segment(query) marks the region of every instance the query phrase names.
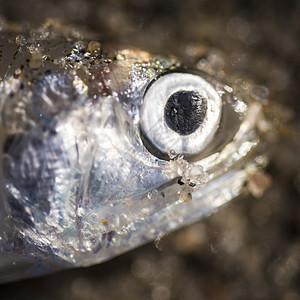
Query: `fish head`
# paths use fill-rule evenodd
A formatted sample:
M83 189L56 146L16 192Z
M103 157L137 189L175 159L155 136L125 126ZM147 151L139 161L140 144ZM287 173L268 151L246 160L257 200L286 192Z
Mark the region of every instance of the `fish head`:
M8 71L2 73L1 91L2 173L2 208L10 218L3 230L7 236L19 236L25 244L42 249L46 260L57 258L73 266L94 264L113 257L170 231L193 222L212 213L220 206L238 195L246 181L265 163L265 158L259 154L260 136L259 123L263 121L262 102L238 93L223 80L192 66L186 67L177 58L154 55L142 50L132 49L106 50L97 42L76 42L64 41L63 50L61 40L40 40L40 50L32 51L26 45L18 49L17 57Z

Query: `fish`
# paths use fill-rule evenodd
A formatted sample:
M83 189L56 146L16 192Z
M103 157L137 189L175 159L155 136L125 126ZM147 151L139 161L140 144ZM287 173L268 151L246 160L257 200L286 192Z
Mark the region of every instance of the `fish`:
M48 23L41 27L19 30L8 29L0 31L0 151L1 155L0 166L0 283L38 276L63 269L93 265L105 261L179 228L190 224L210 215L241 193L247 183L268 161L266 142L270 127L265 112L267 98L254 97L249 84L244 90L234 76L215 74L196 65L189 65L172 55L158 55L137 47L103 46L99 41L80 37Z

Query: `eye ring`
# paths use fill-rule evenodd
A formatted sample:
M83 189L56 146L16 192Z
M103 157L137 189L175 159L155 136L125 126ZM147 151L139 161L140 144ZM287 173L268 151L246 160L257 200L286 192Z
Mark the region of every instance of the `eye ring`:
M213 138L219 126L222 113L222 101L221 97L213 86L207 80L196 74L179 72L173 72L162 75L150 84L144 96L144 101L140 111L140 128L145 145L149 150L154 148L157 152L165 155L172 150L178 153L188 156L192 156L204 150L205 148Z

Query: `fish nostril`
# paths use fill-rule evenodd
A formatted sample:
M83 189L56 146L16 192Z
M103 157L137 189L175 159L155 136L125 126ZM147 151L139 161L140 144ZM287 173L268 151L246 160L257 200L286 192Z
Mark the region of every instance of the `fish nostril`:
M193 91L178 91L170 96L165 106L164 113L165 120L168 127L181 135L187 135L191 134L196 131L203 121L206 114L207 106L207 100L198 93Z

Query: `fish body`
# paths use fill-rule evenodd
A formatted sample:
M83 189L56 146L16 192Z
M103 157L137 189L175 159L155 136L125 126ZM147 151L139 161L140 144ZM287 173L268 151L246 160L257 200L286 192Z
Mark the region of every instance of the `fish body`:
M196 221L209 215L222 205L238 195L249 178L266 163L261 140L262 132L260 124L264 122L263 103L239 92L222 80L195 68L186 67L176 58L153 55L145 51L133 49L106 50L98 41L78 40L48 28L47 34L38 30L20 33L1 32L0 103L1 150L0 249L0 281L6 281L35 276L63 268L92 265L106 260L156 238L161 235Z

